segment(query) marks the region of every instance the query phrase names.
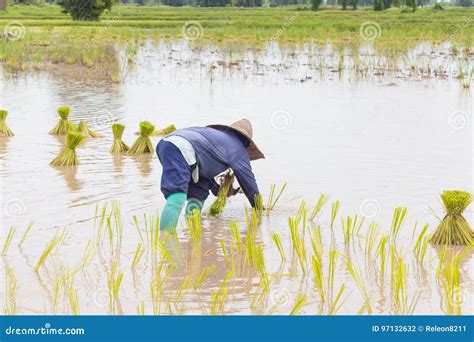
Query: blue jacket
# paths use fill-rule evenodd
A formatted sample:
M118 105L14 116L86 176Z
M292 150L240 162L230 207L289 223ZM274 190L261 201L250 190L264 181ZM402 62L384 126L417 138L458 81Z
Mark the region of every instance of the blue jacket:
M191 127L177 130L170 134L182 137L189 141L195 150L200 176L212 180L219 174L231 167L239 184L252 206L255 206L254 198L259 192L255 177L251 167L247 149L238 134L230 130L226 131L221 131L213 128L205 127Z

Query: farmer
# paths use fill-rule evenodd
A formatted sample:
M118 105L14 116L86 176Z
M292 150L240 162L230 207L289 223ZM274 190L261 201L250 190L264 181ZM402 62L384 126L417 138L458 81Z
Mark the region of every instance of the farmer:
M167 200L161 216L160 225L160 231L172 232L176 228L180 214L187 199L186 216L196 209L201 211L210 190L216 197L220 187L213 178L230 168L233 172L241 188L250 202L251 206L255 208L255 196L260 193L249 161L264 158L263 154L252 140L252 127L250 121L246 119L242 119L228 126L224 125L212 125L205 127L192 127L177 130L167 136L159 142L156 149L158 157L163 167L161 182L161 190ZM238 188L229 190L229 195L234 195L240 190Z

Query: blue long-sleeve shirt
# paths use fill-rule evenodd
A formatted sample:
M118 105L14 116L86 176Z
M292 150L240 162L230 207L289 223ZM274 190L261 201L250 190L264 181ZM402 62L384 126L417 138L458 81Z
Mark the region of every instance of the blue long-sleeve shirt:
M170 134L182 137L189 141L194 148L199 170L199 175L210 180L229 168L231 168L241 188L252 206L255 206L254 198L259 192L255 177L252 170L247 150L243 143L236 133L231 130L223 131L208 127L192 127L177 130Z

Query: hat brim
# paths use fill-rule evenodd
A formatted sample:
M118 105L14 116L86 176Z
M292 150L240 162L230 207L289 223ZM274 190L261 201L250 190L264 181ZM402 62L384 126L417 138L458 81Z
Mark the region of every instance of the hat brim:
M215 124L213 125L208 125L207 127L213 128L219 130L231 130L242 135L249 140L249 145L247 148L249 159L253 161L253 160L264 159L265 157L263 153L258 147L251 137L249 136L244 132L227 125Z

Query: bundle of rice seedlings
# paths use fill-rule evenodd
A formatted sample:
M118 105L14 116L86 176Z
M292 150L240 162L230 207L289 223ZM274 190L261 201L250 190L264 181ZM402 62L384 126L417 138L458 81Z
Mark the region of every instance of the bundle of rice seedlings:
M154 125L147 121L140 122L140 135L133 144L128 151L128 155L134 155L148 153L152 153L154 150L153 145L149 137L153 133L154 129Z
M217 198L210 207L209 212L210 216L216 216L222 213L225 207L227 199L228 194L231 188L234 181L234 175L230 170L223 175L220 187Z
M96 132L92 131L88 126L87 122L84 120L80 120L78 127L79 132L84 135L85 139L86 138L90 137L95 138L102 136Z
M450 191L444 191L441 195L446 214L429 241L434 244L463 245L469 245L473 243L474 237L474 232L472 228L462 215L463 211L469 206L472 201L472 195L467 192L455 190Z
M119 154L126 153L129 149L129 147L123 142L122 137L125 127L125 126L119 123L116 123L112 124L112 131L114 136L114 140L112 145L110 149L110 153L113 154Z
M58 155L50 164L54 166L67 166L78 165L79 161L76 154L75 149L84 139L84 137L81 133L75 132L68 132L66 138L66 145L61 150Z
M55 135L67 134L67 132L77 130L77 126L68 120L68 118L70 111L70 107L66 106L65 106L58 108L58 113L61 119L60 120L56 125L48 134Z
M176 129L175 125L172 124L163 129L157 130L152 133L152 136L160 136L169 134L175 131L176 131Z
M0 110L0 136L9 137L14 136L14 133L10 130L5 121L8 114L8 111L4 110Z

